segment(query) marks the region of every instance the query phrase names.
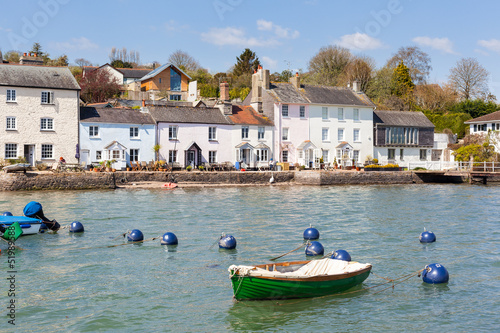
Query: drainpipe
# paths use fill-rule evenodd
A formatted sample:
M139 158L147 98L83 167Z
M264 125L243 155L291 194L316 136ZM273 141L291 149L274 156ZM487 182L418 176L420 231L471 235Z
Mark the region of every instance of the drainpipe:
M282 138L281 132L282 130L282 124L281 109L282 103L278 103L278 117L279 121L278 134L278 152L277 150L278 155L275 161L275 163L277 163L279 158L279 162L281 162L281 156L282 148L281 150Z

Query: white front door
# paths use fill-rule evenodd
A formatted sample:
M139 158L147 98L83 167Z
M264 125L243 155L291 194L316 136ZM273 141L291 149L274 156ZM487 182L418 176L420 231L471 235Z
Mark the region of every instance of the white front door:
M90 161L89 162L89 157L90 153L89 150L84 150L82 149L80 153L80 162L85 163L85 165L88 165Z
M35 159L34 158L35 145L24 145L24 156L26 160L26 163L31 164L29 165L34 166Z

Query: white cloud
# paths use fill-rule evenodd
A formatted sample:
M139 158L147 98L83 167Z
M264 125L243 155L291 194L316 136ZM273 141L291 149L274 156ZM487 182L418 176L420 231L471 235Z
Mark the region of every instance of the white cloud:
M202 40L209 43L221 46L230 45L248 47L265 46L269 46L277 43L277 41L273 39L260 39L246 36L244 30L232 27L228 27L224 28L212 28L207 32L201 34Z
M367 34L358 32L350 35L345 35L340 38L341 39L334 42L340 46L353 50L361 51L378 49L384 47L383 43L378 39L372 37Z
M13 31L11 30L13 29L8 28L4 28L0 26L0 31L9 32Z
M447 38L432 38L423 36L421 37L415 37L412 41L422 46L426 46L445 52L445 53L456 54L456 53L453 49L453 43Z
M271 70L276 68L277 64L277 61L269 57L265 56L264 55L261 59L263 63L265 68L267 68Z
M475 52L481 55L485 56L489 56L490 54L487 52L481 49L474 49L474 53Z
M289 28L284 28L280 26L273 23L273 22L261 19L257 21L257 29L263 31L273 31L277 37L281 38L290 39L294 39L299 38L300 34L297 30L293 30Z
M98 49L99 47L98 45L92 42L88 39L84 37L79 37L81 38L72 38L70 41L66 42L58 42L52 43L54 48L61 50L85 50Z
M498 53L500 53L500 40L495 39L492 39L488 40L479 40L477 44L491 51Z
M300 32L288 28L284 28L270 21L262 20L257 20L257 30L264 32L261 36L255 37L247 36L245 30L236 27L212 28L205 32L201 33L201 39L206 42L216 45L223 46L228 45L250 47L256 47L280 45L280 39L294 39L300 36ZM271 36L267 33L267 37L265 32L271 32Z

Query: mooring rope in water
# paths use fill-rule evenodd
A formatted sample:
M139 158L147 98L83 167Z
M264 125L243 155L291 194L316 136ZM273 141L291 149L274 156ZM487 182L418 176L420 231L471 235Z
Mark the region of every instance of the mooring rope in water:
M124 243L112 245L107 246L107 248L115 247L125 245L141 243L149 241L152 241L161 238L161 236L157 236L149 239L138 241L136 241Z
M293 252L298 250L305 246L306 246L310 243L308 241L306 244L302 243L300 246L295 249L288 252L284 254L270 259L270 261L273 261L278 259Z
M25 250L25 249L21 247L14 244L14 242L12 242L9 241L1 237L0 238L1 240L9 244L10 246L11 244L12 243L12 246L13 244L14 248L21 250Z

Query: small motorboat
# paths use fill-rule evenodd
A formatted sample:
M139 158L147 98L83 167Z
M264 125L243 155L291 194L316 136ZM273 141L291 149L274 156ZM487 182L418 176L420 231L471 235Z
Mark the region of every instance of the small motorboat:
M162 188L167 189L173 189L178 187L178 184L174 182L170 182L168 183L164 183L162 186Z
M240 300L273 299L302 298L324 296L344 291L362 283L370 273L372 266L369 264L325 258L325 259L305 261L275 263L252 266L239 265L231 265L228 269L233 289L235 299Z
M20 171L27 172L25 171L32 167L31 166L31 165L26 163L19 163L15 164L6 166L3 167L3 171L6 173L18 171Z
M39 231L42 224L43 223L41 219L32 218L23 216L0 216L0 225L4 228L10 227L13 223L18 222L22 230L22 235L37 234ZM2 232L0 232L0 236L4 236Z

